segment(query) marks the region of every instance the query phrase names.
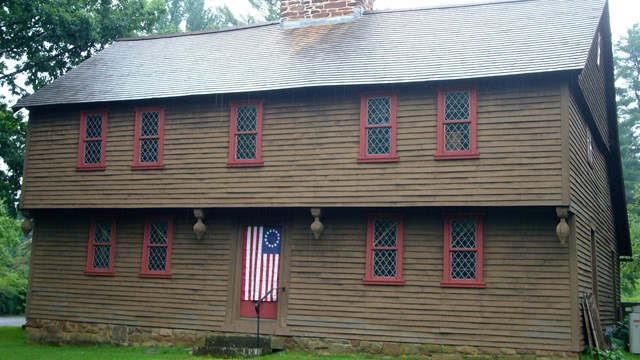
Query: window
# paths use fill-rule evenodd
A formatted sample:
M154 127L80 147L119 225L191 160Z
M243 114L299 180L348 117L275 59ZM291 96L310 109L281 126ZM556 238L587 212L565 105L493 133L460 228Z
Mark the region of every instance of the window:
M231 103L230 128L229 155L228 166L263 166L261 155L262 143L262 132L263 100L257 101L240 101Z
M105 154L107 127L107 110L100 110L98 111L87 111L81 113L79 145L77 164L77 171L96 170L106 170Z
M88 249L87 252L87 261L85 274L90 275L103 275L110 276L114 275L114 263L116 240L116 223L115 218L109 217L94 218L90 223Z
M160 169L164 168L163 161L164 116L164 108L136 108L135 131L134 156L133 169Z
M602 37L600 31L598 31L597 42L597 47L596 62L599 70L602 60Z
M594 166L594 155L593 140L591 132L587 127L586 133L587 151L587 161L590 167L593 168Z
M437 149L436 154L436 159L471 159L479 157L476 144L476 93L475 89L459 89L457 90L442 90L438 91Z
M396 123L397 101L397 94L393 93L387 94L362 95L361 100L361 107L360 114L361 118L360 135L360 146L358 162L391 162L398 161L396 153Z
M482 226L483 219L482 215L476 215L454 214L454 215L444 215L444 265L443 280L440 286L449 287L465 287L484 288L485 284L483 280L483 245L482 241L483 225Z
M364 284L379 284L400 285L405 284L402 275L402 262L403 222L402 216L396 215L377 215L368 217L367 228L366 267Z
M146 219L145 223L143 244L142 261L142 266L140 276L145 277L158 277L167 278L171 277L170 266L173 229L173 219L170 217L152 217Z

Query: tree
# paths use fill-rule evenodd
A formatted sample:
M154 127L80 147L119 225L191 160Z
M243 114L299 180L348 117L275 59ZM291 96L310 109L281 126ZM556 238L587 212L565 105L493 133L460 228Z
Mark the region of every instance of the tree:
M0 103L0 156L6 167L7 170L0 168L0 202L4 203L10 216L17 217L18 196L21 186L21 182L23 167L25 140L26 142L26 124L20 114L13 113L4 103Z
M29 266L30 240L22 235L19 222L1 209L0 210L0 314L18 314L24 311L27 290Z
M636 24L627 30L627 34L621 38L615 47L616 81L617 86L616 91L618 105L620 146L625 184L625 191L627 195L627 203L632 203L634 199L632 194L636 185L640 183L640 141L637 134L640 128L640 24Z

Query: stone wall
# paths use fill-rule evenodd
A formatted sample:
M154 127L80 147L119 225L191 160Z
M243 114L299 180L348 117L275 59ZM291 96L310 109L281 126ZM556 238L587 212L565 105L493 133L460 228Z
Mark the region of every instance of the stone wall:
M276 350L294 351L322 355L347 354L367 354L419 359L444 360L542 360L577 359L579 354L575 353L511 349L509 348L454 346L401 343L391 343L374 341L301 337L285 337L273 336L271 340L271 347ZM224 335L220 333L177 329L141 327L120 325L85 323L57 320L28 319L26 326L28 343L75 344L109 344L123 346L168 347L183 347L204 346L206 337Z
M281 17L286 21L297 21L305 19L314 19L335 17L348 16L353 15L355 7L360 7L364 10L372 10L373 6L374 0L281 0Z

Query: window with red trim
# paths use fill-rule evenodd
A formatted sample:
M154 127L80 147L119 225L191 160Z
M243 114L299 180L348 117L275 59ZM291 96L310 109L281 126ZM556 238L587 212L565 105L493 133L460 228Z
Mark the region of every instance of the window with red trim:
M170 265L172 248L173 226L173 218L169 217L148 217L145 222L142 257L142 264L140 276L145 277L161 277L166 278L171 277Z
M443 280L440 286L449 287L467 287L484 288L485 284L483 278L483 216L476 214L448 214L444 216L444 263Z
M477 151L476 136L476 89L457 89L455 90L438 90L437 141L436 159L470 159L480 157Z
M136 108L135 128L134 159L132 169L160 169L164 167L163 160L164 117L164 108L159 108Z
M87 253L87 262L85 272L88 275L105 275L107 276L114 275L114 264L116 241L116 220L112 217L100 217L92 220L90 224L89 235L89 239Z
M262 145L262 132L263 100L257 100L255 101L237 101L231 103L230 116L230 128L229 157L228 166L263 166L261 155Z
M399 215L373 215L368 217L367 226L366 265L364 284L379 284L400 285L405 284L402 275L403 223L403 217Z
M399 161L396 152L396 123L397 101L397 94L393 93L386 94L370 94L361 96L361 106L360 115L361 119L360 134L360 145L358 162L390 162Z
M79 171L92 170L106 170L106 164L105 157L106 145L107 123L107 110L97 110L95 111L85 111L81 113L78 156L76 169Z

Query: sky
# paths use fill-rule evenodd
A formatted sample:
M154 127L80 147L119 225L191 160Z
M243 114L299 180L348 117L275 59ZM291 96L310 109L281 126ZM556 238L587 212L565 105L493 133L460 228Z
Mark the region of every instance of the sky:
M610 12L612 28L612 32L614 43L621 36L625 34L627 28L636 23L640 23L640 0L609 0ZM397 9L435 6L455 4L474 3L491 2L491 0L376 0L373 7L378 10L389 9ZM221 6L226 3L229 8L235 13L240 14L246 14L252 10L247 0L207 0L207 3L214 7Z

